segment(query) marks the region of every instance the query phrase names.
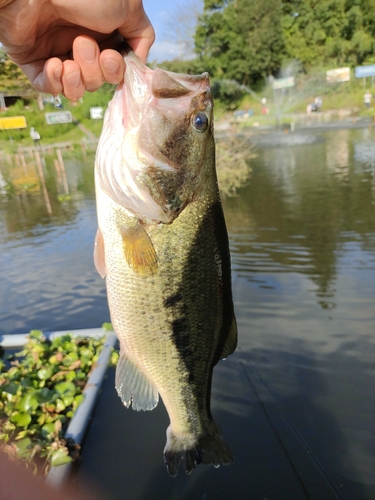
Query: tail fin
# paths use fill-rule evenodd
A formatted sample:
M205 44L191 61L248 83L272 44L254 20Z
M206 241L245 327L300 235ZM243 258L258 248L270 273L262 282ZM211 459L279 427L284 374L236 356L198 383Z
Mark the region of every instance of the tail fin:
M198 464L213 465L217 468L221 465L229 465L233 460L233 454L224 442L220 428L214 421L210 421L204 434L193 440L191 436L173 434L170 425L167 430L167 442L164 451L164 461L170 476L175 477L177 476L178 471L181 460L183 461L186 473L190 474Z

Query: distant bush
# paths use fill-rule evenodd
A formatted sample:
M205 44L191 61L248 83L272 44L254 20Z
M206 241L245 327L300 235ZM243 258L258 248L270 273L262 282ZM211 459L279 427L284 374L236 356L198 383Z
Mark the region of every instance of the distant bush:
M235 196L238 189L246 184L251 174L251 168L249 164L250 159L255 157L254 150L254 146L244 137L237 135L229 135L217 141L216 146L216 166L219 186L221 194L225 197Z
M232 110L237 108L241 100L246 93L242 87L235 80L221 79L214 79L211 86L211 90L213 98L220 100L223 105L228 109Z

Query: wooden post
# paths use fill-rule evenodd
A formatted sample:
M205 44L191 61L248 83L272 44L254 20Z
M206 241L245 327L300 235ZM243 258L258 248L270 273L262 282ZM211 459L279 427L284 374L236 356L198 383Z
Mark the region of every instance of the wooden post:
M25 160L24 154L22 151L20 154L21 165L23 168L23 170L26 177L27 175L27 166Z
M59 165L59 161L56 159L54 159L54 163L57 174L57 178L59 187L59 189L62 184L62 179L60 167Z
M57 149L56 151L60 167L62 180L65 192L65 194L69 194L69 188L66 175L65 166L63 160L62 154L60 149Z
M38 173L41 182L43 194L48 214L52 214L52 210L47 190L42 166L39 152L35 150L35 155Z

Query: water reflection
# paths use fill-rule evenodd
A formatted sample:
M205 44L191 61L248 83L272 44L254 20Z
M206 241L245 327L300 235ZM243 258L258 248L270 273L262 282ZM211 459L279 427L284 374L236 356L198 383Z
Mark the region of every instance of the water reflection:
M50 209L46 205L46 201L41 193L23 191L16 193L11 192L8 196L3 195L2 216L1 223L5 224L5 231L3 235L5 239L23 238L34 235L35 231L40 233L44 227L46 232L58 226L72 223L79 213L79 207L82 201L83 197L87 196L92 199L94 195L93 162L93 157L84 159L71 154L65 157L64 168L67 179L67 192L63 193L70 196L61 196L63 190L59 173L55 168L54 163L57 159L51 155L42 158L44 177ZM32 163L29 167L35 167Z
M374 380L373 362L375 351L375 227L374 182L370 142L375 132L367 130L322 132L322 141L302 147L259 149L257 158L252 161L252 179L236 199L228 200L225 206L230 235L234 273L234 295L240 335L240 348L235 355L254 371L288 418L297 435L308 445L310 457L315 457L319 466L341 498L375 499L374 475L375 465L375 441L372 430L375 407L371 393Z
M258 157L252 161L252 181L241 192L239 198L228 200L226 207L227 218L233 249L233 265L237 273L253 281L258 274L284 272L299 272L307 275L317 285L316 294L322 307L329 308L334 307L335 282L339 257L345 252L345 243L355 240L363 250L374 250L373 240L375 221L373 179L366 155L361 155L362 163L357 162L360 150L357 146L360 133L367 137L372 131L354 131L345 130L323 135L326 141L302 147L260 149Z
M44 175L51 211L47 207L42 192L30 194L22 193L3 199L0 205L0 266L2 270L0 313L1 320L0 333L16 333L25 332L35 328L45 330L97 327L109 319L104 282L96 273L92 259L93 243L97 225L94 195L93 164L93 155L85 157L64 152L64 164L69 190L69 196L61 197L63 191L54 163L55 158L52 154L43 159Z

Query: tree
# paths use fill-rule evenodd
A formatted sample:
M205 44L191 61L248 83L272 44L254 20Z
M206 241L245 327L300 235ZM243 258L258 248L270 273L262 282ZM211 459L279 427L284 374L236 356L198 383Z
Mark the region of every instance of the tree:
M375 33L375 22L373 14L375 7L375 0L290 0L283 2L283 16L282 23L284 32L287 54L289 58L299 60L305 68L312 65L334 65L338 66L346 64L353 65L361 64L375 52L375 45L373 40Z
M251 0L205 0L204 13L200 18L195 37L197 55L215 76L230 79L234 79L243 84L248 85L255 84L271 74L276 74L280 69L285 54L283 33L281 24L282 10L281 0L264 0L258 3Z
M26 93L32 93L36 92L28 79L25 75L14 62L10 60L6 53L0 49L0 92L7 92L20 91Z

